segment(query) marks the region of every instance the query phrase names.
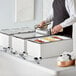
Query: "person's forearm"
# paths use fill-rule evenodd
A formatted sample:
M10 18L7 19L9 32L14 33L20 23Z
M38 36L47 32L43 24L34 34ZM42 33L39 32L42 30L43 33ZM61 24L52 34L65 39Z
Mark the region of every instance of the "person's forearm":
M65 21L60 24L60 26L61 24L64 29L66 27L72 25L76 22L76 0L66 0L66 5L65 3L66 9L67 11L70 17L71 18L66 19Z
M64 28L74 24L76 21L76 17L71 17L67 19L63 22L61 23L59 24Z

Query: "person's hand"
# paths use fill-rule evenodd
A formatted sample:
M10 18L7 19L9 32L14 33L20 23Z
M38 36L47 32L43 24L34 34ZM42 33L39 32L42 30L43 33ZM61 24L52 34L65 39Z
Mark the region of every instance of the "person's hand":
M38 23L38 28L43 28L46 23L47 22L43 21L39 24Z
M60 31L64 28L60 25L57 25L51 29L51 34L57 34L58 32L62 32Z

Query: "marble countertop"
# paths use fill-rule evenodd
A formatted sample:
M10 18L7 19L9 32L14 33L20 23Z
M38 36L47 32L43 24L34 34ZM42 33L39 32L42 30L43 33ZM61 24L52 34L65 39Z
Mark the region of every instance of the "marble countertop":
M43 74L45 74L44 76L50 76L51 75L51 76L60 76L58 75L60 72L63 72L64 73L64 70L65 72L71 70L75 73L76 72L76 66L70 66L70 67L58 67L56 63L56 59L57 59L57 57L54 57L54 58L47 58L47 59L42 59L42 60L40 60L40 62L39 62L40 64L37 64L33 62L30 62L31 61L24 60L20 58L9 54L11 54L5 53L0 51L0 74L1 74L1 72L7 72L10 73L11 70L11 74L12 72L16 73L16 72L18 73L18 72L21 72L19 74L21 73L22 74L22 73L25 73L25 71L24 70L26 70L27 72L30 73L30 72L32 73L33 72L35 71L37 71L37 72L40 71L40 74L43 75L41 73L44 72ZM49 75L47 75L45 74L47 72L47 74L49 74ZM32 76L28 74L27 76ZM27 70L26 68L28 68L28 71ZM3 75L3 76L6 76L6 75ZM30 71L33 70L32 72ZM35 70L33 70L35 68ZM9 70L7 70L8 68ZM22 71L21 71L22 68ZM18 68L20 68L18 69ZM14 71L14 70L16 70ZM28 67L29 67L29 68ZM31 67L32 67L32 68ZM29 72L28 71L29 71ZM25 74L26 75L26 74ZM34 75L35 75L35 74ZM9 75L8 75L9 76ZM15 75L14 75L15 76ZM24 75L23 75L24 76ZM33 75L32 75L33 76ZM37 76L37 75L36 75ZM39 75L40 76L40 75ZM68 75L67 76L68 76ZM73 75L72 75L73 76Z

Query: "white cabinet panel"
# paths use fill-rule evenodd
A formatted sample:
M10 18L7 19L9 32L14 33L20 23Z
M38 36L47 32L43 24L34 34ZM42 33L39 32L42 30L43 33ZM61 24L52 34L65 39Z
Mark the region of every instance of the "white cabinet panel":
M0 33L0 46L7 47L11 46L9 44L9 40L11 37L7 35Z

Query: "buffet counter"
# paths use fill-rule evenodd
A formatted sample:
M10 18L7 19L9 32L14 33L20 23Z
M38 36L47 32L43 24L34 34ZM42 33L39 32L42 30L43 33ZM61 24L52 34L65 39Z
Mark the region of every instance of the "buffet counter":
M58 67L56 63L56 61L57 57L45 59L42 59L39 64L36 64L36 63L25 60L22 59L13 55L0 51L0 76L18 76L16 75L21 76L75 76L76 74L76 66L64 67Z

